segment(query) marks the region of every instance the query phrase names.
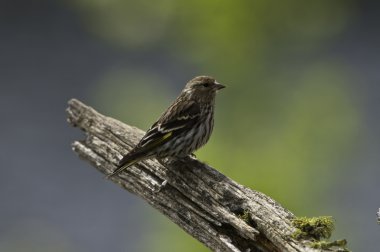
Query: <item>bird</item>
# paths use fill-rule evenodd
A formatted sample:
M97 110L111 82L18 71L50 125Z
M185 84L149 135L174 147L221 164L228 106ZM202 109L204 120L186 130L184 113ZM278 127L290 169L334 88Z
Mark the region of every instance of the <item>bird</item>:
M212 77L208 76L197 76L189 81L185 86L179 95L169 107L149 129L141 139L137 145L119 161L117 168L106 177L109 178L115 176L134 164L146 159L153 158L160 160L166 158L182 158L191 155L198 149L207 143L213 130L214 122L214 110L216 93L226 87L218 82Z

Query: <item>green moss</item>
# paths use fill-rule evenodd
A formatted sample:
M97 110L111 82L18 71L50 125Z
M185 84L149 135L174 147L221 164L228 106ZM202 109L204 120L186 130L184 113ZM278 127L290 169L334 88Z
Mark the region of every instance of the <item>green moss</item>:
M313 218L300 217L293 220L293 225L298 229L293 233L292 237L298 240L303 239L313 239L318 241L322 239L327 239L331 237L332 232L334 229L334 224L331 216L323 216L319 217L311 217Z
M237 215L237 217L241 219L248 224L250 224L251 219L250 218L250 212L248 210L244 210L242 214Z
M334 229L334 224L333 220L331 216L322 216L320 217L314 217L310 218L302 217L297 218L292 221L293 225L297 230L292 234L292 238L299 240L307 240L307 244L311 247L317 249L338 251L345 252L349 252L349 250L345 247L347 243L346 239L329 242L326 239L330 238Z
M348 252L350 251L346 248L345 247L347 243L348 242L344 239L342 240L337 240L332 242L324 241L316 241L309 243L310 247L317 249L321 249L326 250L334 249L334 251Z
M257 226L254 220L253 220L251 212L247 209L241 209L243 208L239 209L235 212L234 212L237 217L242 220L247 224L252 227L256 228Z

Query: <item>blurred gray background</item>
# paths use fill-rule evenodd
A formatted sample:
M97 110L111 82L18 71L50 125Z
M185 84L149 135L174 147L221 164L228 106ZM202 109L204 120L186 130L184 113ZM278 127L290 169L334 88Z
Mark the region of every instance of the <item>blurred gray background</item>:
M197 3L176 5L173 1L163 1L154 6L145 1L141 8L128 1L95 1L1 0L0 5L0 106L1 120L0 162L2 174L0 178L0 251L167 251L174 248L192 251L201 250L201 246L160 216L141 200L108 181L87 163L77 158L69 146L74 140L83 138L83 134L66 123L65 109L68 100L74 97L80 99L101 112L145 129L150 125L177 94L187 80L198 74L211 74L228 87L218 101L215 139L201 154L204 160L218 168L225 163L227 167L248 155L244 151L266 150L268 159L252 158L235 165L248 168L250 181L244 180L248 171L220 169L236 180L273 197L298 215L333 215L336 222L335 239L347 238L352 251L380 251L380 227L376 222L375 214L380 205L380 154L380 77L379 73L380 63L380 4L376 1L337 1L332 5L327 1L316 9L322 22L303 21L303 14L296 22L320 33L305 38L298 34L306 30L302 27L289 36L287 27L275 28L283 22L279 17L277 25L256 26L246 17L247 29L265 30L265 36L242 37L243 30L228 29L230 20L235 20L242 16L238 11L231 18L221 10L212 12L216 7L209 3L204 6L207 16L197 12ZM303 92L318 93L320 83L327 86L311 107L320 108L326 104L324 93L337 95L327 98L335 101L344 94L344 102L329 106L318 112L322 119L330 110L328 118L351 126L341 128L328 122L320 127L315 127L321 122L313 117L317 112L298 112L304 117L303 123L292 124L291 114L275 112L291 103L281 101L282 97L308 97ZM327 155L312 151L298 160L301 152L309 146L300 141L298 147L285 137L279 137L281 145L273 140L273 145L263 146L286 123L293 126L289 139L318 131L324 126L325 138L316 136L311 143L321 149L328 149ZM198 32L194 19L202 18L199 26L218 16L228 16L212 29L204 31L205 35L190 32L189 27ZM243 137L235 132L254 129L257 146L247 142L238 150ZM239 96L254 88L256 95L252 104L241 104L237 102ZM288 10L304 13L308 6L299 1L292 1ZM268 20L278 16L275 4L262 7L262 11L268 11ZM219 155L233 149L240 152L228 160L216 161ZM311 173L286 177L279 175L275 169L288 171L286 167L300 167L288 174ZM332 67L339 77L321 78ZM286 149L297 149L294 156L276 148L282 145ZM136 14L137 18L115 11L124 8ZM339 22L338 28L326 35L319 34ZM331 144L326 140L338 135L339 145ZM309 104L299 102L292 105L296 108L308 108ZM264 130L272 121L277 128L269 132ZM330 90L330 81L335 84L335 80L344 84ZM303 84L309 81L317 85L305 90ZM304 124L310 125L311 130L298 133ZM306 67L314 66L315 62L319 63L318 70L309 71ZM232 117L245 106L249 112ZM149 28L157 20L161 20L161 26ZM291 189L276 190L276 185L285 186ZM277 80L266 80L267 76L279 76ZM214 47L218 49L213 56L208 50ZM232 130L227 121L236 121ZM263 46L251 49L265 39ZM329 19L341 14L342 20ZM251 58L266 59L252 63ZM310 78L299 76L308 71ZM238 2L242 9L247 1ZM233 38L229 44L222 38ZM143 20L148 20L146 25L139 26ZM238 38L249 42L240 44ZM325 8L332 11L325 15ZM134 96L143 102L132 100ZM299 182L300 188L292 187ZM165 30L158 35L153 32ZM263 184L273 178L274 182ZM187 244L196 244L189 248Z

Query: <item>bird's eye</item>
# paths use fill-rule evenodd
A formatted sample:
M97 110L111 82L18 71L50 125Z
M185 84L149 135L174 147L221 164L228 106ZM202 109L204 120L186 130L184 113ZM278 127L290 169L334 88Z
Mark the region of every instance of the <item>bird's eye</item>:
M205 87L209 87L211 85L209 83L205 83L201 86Z

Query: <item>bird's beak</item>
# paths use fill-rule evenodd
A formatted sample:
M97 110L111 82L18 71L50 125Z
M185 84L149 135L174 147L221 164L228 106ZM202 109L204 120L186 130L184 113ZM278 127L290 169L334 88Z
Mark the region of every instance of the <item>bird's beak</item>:
M215 82L214 86L215 90L219 90L224 88L227 87L219 83Z

